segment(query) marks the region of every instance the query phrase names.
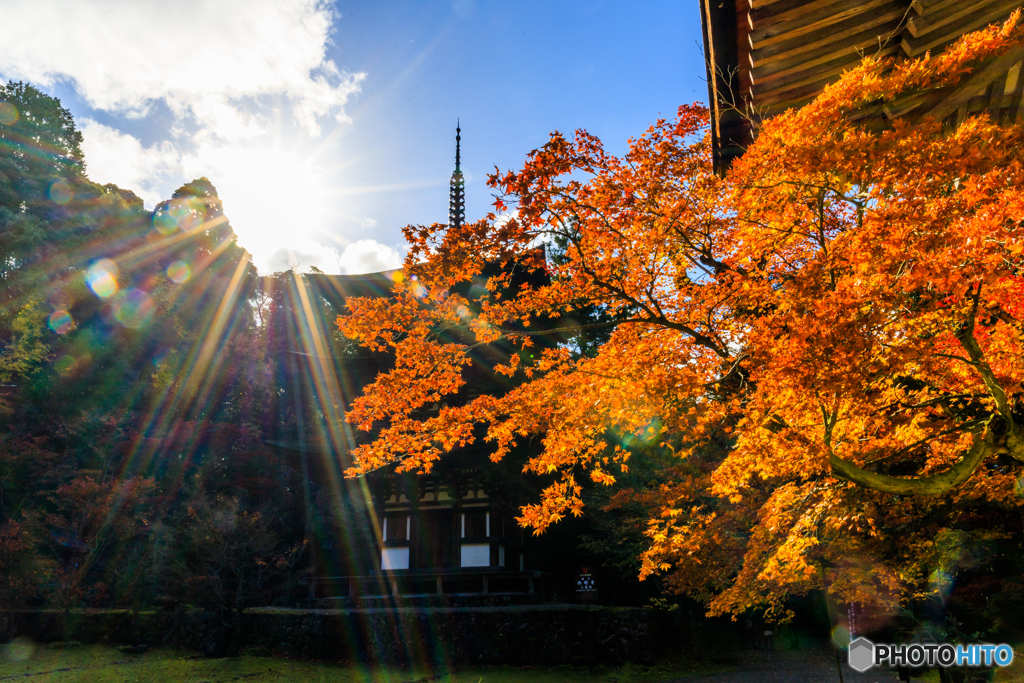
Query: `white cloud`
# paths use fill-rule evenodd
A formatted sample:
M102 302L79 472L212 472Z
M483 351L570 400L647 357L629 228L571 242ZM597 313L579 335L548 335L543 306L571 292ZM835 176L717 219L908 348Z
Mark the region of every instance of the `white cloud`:
M340 264L343 272L349 274L357 274L377 272L398 268L402 266L403 256L398 250L371 239L362 239L347 245L340 257Z
M313 237L324 233L325 209L324 172L307 158L298 157L287 151L272 147L222 146L204 144L194 153L183 155L180 162L184 176L190 179L204 174L214 184L241 245L249 251L261 272L273 272L292 267L314 265L326 271L337 272L338 252L331 247L328 253ZM278 256L287 253L285 262Z
M339 254L337 248L324 246L310 236L324 233L324 186L322 170L310 161L273 147L258 147L203 141L187 153L167 141L144 147L137 138L87 119L83 127L83 152L86 158L88 175L96 182L111 182L136 192L150 209L169 196L173 188L199 177L206 176L215 186L241 245L249 251L259 270L265 273L315 266L327 272L339 272Z
M155 101L163 100L179 118L192 118L206 132L227 140L258 136L266 130L254 98L270 95L286 98L297 121L313 134L319 132L318 119L327 115L344 122L343 104L358 89L363 74L343 74L325 55L336 13L323 0L220 0L216 2L147 0L5 0L0 11L0 75L45 86L59 79L71 80L79 94L98 110L143 115Z
M338 15L326 0L130 0L4 0L0 6L0 76L46 87L58 81L68 82L92 108L114 114L113 122L79 118L88 175L95 183L111 182L136 192L150 208L191 179L206 175L217 188L240 241L263 272L313 265L331 273L339 271L339 249L324 245L327 172L297 150L315 149L321 123L348 121L343 108L365 75L344 73L326 54ZM139 138L116 129L117 116L143 120L161 102L174 116L164 130L152 130L162 140L145 147ZM292 140L290 149L281 149L283 136ZM297 130L302 134L282 136L282 130ZM154 125L144 120L132 125Z
M499 212L498 212L495 218L494 223L495 227L498 228L502 227L511 221L517 220L519 216L519 212L518 208L514 208Z
M181 176L180 153L172 144L166 141L144 148L138 139L90 119L84 119L79 123L83 136L82 150L87 162L87 174L96 182L111 183L136 192L150 208L163 199L160 190L160 180L168 176Z
M90 177L97 182L112 182L137 192L150 208L166 197L156 189L162 179L183 178L180 183L205 175L213 182L241 245L250 252L259 271L264 274L295 269L304 273L312 265L325 272L354 274L384 271L401 267L403 252L369 238L347 244L341 254L336 247L324 245L307 235L323 232L323 218L318 212L324 192L318 185L317 169L279 150L251 148L232 145L204 144L186 154L167 141L145 148L137 138L88 119L83 124L83 147ZM365 216L360 222L361 229L373 229L378 221Z
M371 239L364 239L348 244L340 255L336 248L322 245L311 239L300 239L292 246L279 249L269 256L256 262L261 272L268 273L296 269L301 272L307 271L312 265L327 273L360 274L378 272L400 268L404 257L400 250L380 243Z
M339 255L337 249L322 245L310 239L302 239L292 246L279 249L263 259L254 259L258 270L262 273L268 273L281 272L294 269L300 272L307 272L310 266L314 266L324 272L330 274L339 273Z

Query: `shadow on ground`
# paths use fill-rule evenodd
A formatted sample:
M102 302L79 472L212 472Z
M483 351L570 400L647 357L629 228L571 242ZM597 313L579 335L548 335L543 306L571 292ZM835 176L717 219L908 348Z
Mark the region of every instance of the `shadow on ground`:
M839 681L835 654L829 650L782 651L776 652L746 651L709 661L689 661L672 657L651 666L628 664L618 667L461 667L425 669L347 666L279 658L249 656L216 659L204 658L190 651L161 649L135 655L110 647L96 645L63 647L36 645L25 639L2 646L4 659L0 660L0 682L17 680L35 683L109 682L131 680L171 682L178 681L217 683L232 681L250 681L260 683L284 683L312 681L323 683L620 683L772 683L776 682L829 683ZM843 665L843 681L889 683L897 680L890 672L881 670L860 675Z

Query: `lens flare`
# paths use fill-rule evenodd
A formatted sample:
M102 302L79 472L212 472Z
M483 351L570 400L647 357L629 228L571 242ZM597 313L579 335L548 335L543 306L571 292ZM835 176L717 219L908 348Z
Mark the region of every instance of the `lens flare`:
M114 317L123 325L131 329L140 329L146 326L152 318L154 307L151 297L143 290L133 289L126 292L115 304Z
M66 376L74 372L77 365L76 360L70 355L61 356L54 364L54 367L59 374Z
M96 295L102 299L106 299L117 293L118 288L117 279L119 272L115 263L107 259L103 259L90 266L86 274L86 281L89 287Z
M73 190L64 180L57 180L50 184L48 192L49 198L56 203L63 205L70 201L73 197Z
M167 275L169 279L178 284L181 284L187 281L190 277L190 268L185 262L179 261L174 261L167 267Z
M930 583L932 587L940 597L944 600L948 599L955 582L955 577L953 573L943 568L938 568L933 571L929 578Z
M162 235L167 235L171 234L177 230L177 223L172 215L168 213L158 212L154 213L153 222L155 229Z
M3 647L4 660L18 662L22 662L31 658L35 649L35 644L29 639L24 637L20 637L15 639ZM2 117L3 107L4 103L0 103L0 117Z
M206 217L206 205L198 198L179 199L172 209L179 227L184 230L189 230L203 223Z
M48 326L55 333L63 335L74 329L74 322L70 314L66 310L60 309L53 312L48 319Z
M5 102L0 102L0 125L12 125L17 122L19 115L17 110L12 104Z
M425 287L418 281L418 277L414 275L411 279L411 290L414 296L419 299L423 299L427 295L427 291Z
M842 648L846 648L850 642L850 636L848 628L841 625L835 627L832 632L832 639L836 646Z
M170 235L179 229L188 230L200 224L205 220L206 208L202 201L194 197L176 199L160 206L154 214L153 223L156 230L163 235Z

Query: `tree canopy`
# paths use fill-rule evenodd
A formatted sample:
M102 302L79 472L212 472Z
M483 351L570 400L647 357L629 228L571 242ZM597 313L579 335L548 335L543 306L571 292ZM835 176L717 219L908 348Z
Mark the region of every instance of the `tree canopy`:
M237 240L212 182L203 177L185 184L149 212L133 192L89 180L74 120L60 102L25 83L0 86L0 385L0 610L31 606L144 608L160 600L195 604L235 614L246 605L286 598L305 565L293 567L304 540L301 506L294 504L297 475L264 441L310 427L309 397L282 397L281 386L297 384L296 374L274 364L295 332L286 276L260 279Z
M914 60L866 59L810 104L763 122L756 140L724 178L711 173L707 109L684 105L673 120L658 120L618 158L582 129L571 139L556 133L517 170L491 175L497 212L474 224L407 228L406 274L391 300L355 300L337 325L353 341L395 353L396 367L366 387L347 419L376 438L357 450L353 475L396 461L400 470L428 470L445 452L478 440L493 443L495 461L522 441L540 444L525 469L553 479L537 502L522 508L520 522L541 532L566 515L581 515L584 479L611 485L643 448L660 448L679 456L679 467L656 489L643 493L651 514L642 573L668 572L678 590L707 596L713 613L739 613L758 604L780 609L786 596L826 585L843 598L883 602L934 589L923 572L970 526L978 540L1002 532L1001 521L967 521L977 510L1018 508L1020 461L1024 460L1022 319L1024 230L1023 126L978 114L949 123L900 120L880 131L850 121L853 112L959 82L977 66L1023 42L1017 13L1008 23L968 35L941 55ZM506 395L467 397L429 416L420 407L458 395L473 346L500 339L516 343L521 352L494 369L519 381ZM599 327L611 330L593 353L576 353L566 344L534 353L533 338L554 328L571 337ZM508 264L504 274L491 277L479 308L452 290L495 260ZM503 296L503 284L515 269L545 269L550 280ZM467 323L476 333L475 343L452 343L443 331ZM560 244L561 258L544 260L536 245Z

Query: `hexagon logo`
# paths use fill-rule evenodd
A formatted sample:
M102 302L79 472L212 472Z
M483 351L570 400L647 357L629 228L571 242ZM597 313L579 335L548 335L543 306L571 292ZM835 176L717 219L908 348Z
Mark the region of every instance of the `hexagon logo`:
M866 671L874 665L874 644L865 638L860 637L850 642L848 650L848 662L850 667L856 671L862 673Z

